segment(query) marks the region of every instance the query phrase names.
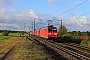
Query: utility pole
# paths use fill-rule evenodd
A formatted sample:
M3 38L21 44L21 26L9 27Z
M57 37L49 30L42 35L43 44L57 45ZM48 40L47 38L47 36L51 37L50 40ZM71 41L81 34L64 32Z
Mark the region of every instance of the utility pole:
M61 31L62 29L62 20L60 20L61 22Z
M34 32L35 30L35 17L34 19Z
M34 35L35 33L35 20L38 18L34 18Z
M33 30L33 22L31 22L32 24L32 32Z
M30 38L30 26L29 28L29 34L28 32Z
M38 18L34 18L34 32L35 30L35 20Z
M63 34L62 33L63 32L62 29L62 20L60 20L61 23L61 38Z
M24 24L24 33L25 31L25 22Z

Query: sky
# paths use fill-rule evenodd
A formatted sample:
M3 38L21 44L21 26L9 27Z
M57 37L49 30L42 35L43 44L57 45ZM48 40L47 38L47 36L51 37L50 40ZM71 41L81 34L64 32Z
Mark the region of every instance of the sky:
M32 26L35 18L35 28L38 29L44 27L46 27L48 24L48 20L49 20L53 21L49 24L51 25L53 25L58 28L59 28L60 24L61 26L61 21L62 19L62 23L65 27L66 25L67 30L70 31L90 31L90 27L89 29L90 23L90 0L0 0L0 30L11 30L22 31L26 30L24 31L29 31L33 29Z

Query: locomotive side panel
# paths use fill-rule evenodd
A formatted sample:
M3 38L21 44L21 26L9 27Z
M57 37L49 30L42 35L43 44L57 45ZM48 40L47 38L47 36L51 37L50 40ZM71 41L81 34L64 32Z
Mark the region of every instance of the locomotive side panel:
M48 33L46 29L47 28L42 28L44 29L40 29L40 37L48 38L48 34L47 36Z
M38 36L39 36L40 32L39 34L39 29L37 30L35 30L35 35Z

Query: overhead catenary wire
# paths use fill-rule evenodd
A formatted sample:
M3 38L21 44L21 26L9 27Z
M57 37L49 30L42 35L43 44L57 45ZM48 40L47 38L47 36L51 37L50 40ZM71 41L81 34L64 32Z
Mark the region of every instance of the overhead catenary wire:
M45 19L38 19L41 20L34 25L40 24L40 22L41 22ZM61 6L65 5L66 1L67 2L69 1L67 0L62 4L60 4L62 5L58 7L62 7ZM55 22L57 23L56 20ZM60 25L59 23L58 25ZM58 9L59 9L60 8L58 8Z
M61 7L60 5L58 9L61 9L59 8L64 9L62 8L60 8L68 2L68 0L66 0L62 5L61 3Z
M90 14L90 12L86 13L79 16L83 16L89 14Z
M86 0L77 5L69 9L64 12L63 12L57 16L55 18L64 14L77 7L83 4L89 0ZM43 21L45 19L41 19L37 24L36 22L36 25ZM53 21L54 21L59 25L60 25L57 21L53 19ZM67 2L69 0L65 0L67 1L61 5L61 6ZM85 14L84 13L84 15L85 15Z
M85 0L85 1L75 6L64 12L57 16L55 17L57 17L64 14L73 9L83 4L89 0Z
M41 20L34 25L36 25L43 21L45 19L38 19Z
M75 6L64 12L63 12L57 16L56 17L60 16L64 14L73 9L83 4L89 0L86 0L81 3ZM54 20L56 23L60 25L59 23Z
M57 21L53 19L53 21L55 21L58 25L61 25L57 22L56 22Z

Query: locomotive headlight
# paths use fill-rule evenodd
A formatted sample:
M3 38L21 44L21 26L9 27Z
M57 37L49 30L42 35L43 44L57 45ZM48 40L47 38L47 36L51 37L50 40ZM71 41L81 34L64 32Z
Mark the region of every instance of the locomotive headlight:
M50 35L51 35L51 33L47 33Z
M54 35L57 35L57 33L54 33Z

